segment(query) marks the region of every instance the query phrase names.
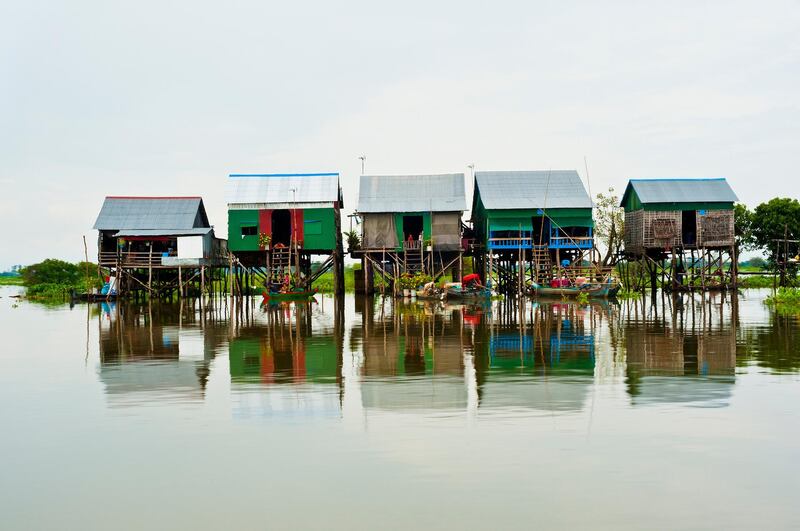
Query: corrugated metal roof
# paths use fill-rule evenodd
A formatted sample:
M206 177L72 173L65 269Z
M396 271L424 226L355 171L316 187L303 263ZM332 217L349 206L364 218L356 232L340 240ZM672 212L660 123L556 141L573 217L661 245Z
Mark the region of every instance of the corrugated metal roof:
M120 230L113 236L120 237L132 237L155 236L181 236L204 235L213 230L211 227L203 227L201 228L196 228L180 230L152 229L136 229Z
M738 198L724 178L700 178L696 179L631 179L623 197L623 203L632 187L643 204L652 203L713 202L737 202Z
M484 207L489 210L547 208L592 208L593 204L577 172L573 170L541 170L539 171L488 171L475 173L476 184Z
M226 200L228 204L251 203L261 204L278 203L331 203L339 201L339 173L307 173L305 174L230 174L226 188Z
M201 197L148 197L110 196L105 198L102 208L94 225L94 229L103 230L142 229L182 230L195 228L196 220L198 226L209 226Z
M453 174L421 175L397 175L391 176L361 175L357 211L363 213L374 212L463 212L466 208L464 173Z

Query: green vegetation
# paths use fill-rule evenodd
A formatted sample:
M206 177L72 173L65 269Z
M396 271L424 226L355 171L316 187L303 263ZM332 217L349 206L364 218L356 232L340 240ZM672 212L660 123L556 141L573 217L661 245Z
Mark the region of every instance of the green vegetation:
M772 288L774 280L772 276L768 275L752 275L754 276L747 275L747 276L738 276L738 286L743 289L758 288Z
M97 264L82 262L76 264L56 259L47 259L42 262L25 267L20 270L22 283L26 288L26 299L47 302L56 302L65 300L71 291L85 292L89 289L102 286L97 273Z
M765 302L770 306L783 313L787 313L791 314L800 315L800 289L796 288L780 288L775 294L767 298Z
M0 286L5 285L22 285L23 283L22 277L17 275L18 276L0 276Z
M355 230L351 230L343 233L346 238L347 243L348 247L348 252L352 252L361 249L361 241L360 234Z
M313 283L320 293L333 293L335 287L333 271L328 271L322 275ZM355 292L354 283L354 269L361 266L346 265L344 270L345 284L345 292L350 293Z
M625 300L634 299L638 298L642 296L641 292L634 291L623 288L615 294L615 298L619 300Z
M421 273L416 273L414 276L407 273L403 273L399 280L399 287L402 289L406 289L415 290L433 280L431 276Z
M612 186L608 191L608 195L602 193L597 194L596 203L595 237L605 245L606 252L602 259L602 266L614 266L617 262L624 245L624 211L619 205L619 199Z

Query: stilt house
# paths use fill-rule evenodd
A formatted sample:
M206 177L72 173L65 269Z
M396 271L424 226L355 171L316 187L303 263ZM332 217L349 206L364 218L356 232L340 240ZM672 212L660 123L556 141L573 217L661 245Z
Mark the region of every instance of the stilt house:
M192 267L215 265L226 253L226 242L215 237L213 228L210 224L201 197L155 197L107 196L94 226L98 232L98 260L100 265L109 267L138 268L174 268L179 266Z
M462 248L462 214L466 207L463 173L431 175L403 175L391 176L361 175L357 213L363 222L361 250L356 255L367 261L371 261L381 275L392 278L400 274L423 272L433 276L439 276L449 267L457 267L460 275Z
M544 246L549 249L591 249L593 244L592 202L577 172L573 170L556 170L552 171L498 171L476 172L472 217L477 237L488 249L503 250L530 249L534 246Z
M572 277L592 274L585 266L593 249L593 231L592 202L577 172L573 170L547 170L543 171L496 171L476 172L475 177L472 216L477 248L485 250L485 256L476 255L476 269L490 279L495 278L497 290L507 293L514 293L529 280L543 283L563 274Z
M625 249L627 253L637 255L652 250L662 251L679 247L687 249L714 248L731 248L734 244L734 202L739 200L724 178L711 179L637 179L629 181L620 205L625 210Z
M288 273L296 276L307 287L321 274L333 267L338 292L343 292L343 264L340 216L343 200L338 173L304 173L300 174L230 174L227 185L228 223L229 248L243 266L257 270L269 280ZM311 273L311 260L314 255L327 256L320 268Z

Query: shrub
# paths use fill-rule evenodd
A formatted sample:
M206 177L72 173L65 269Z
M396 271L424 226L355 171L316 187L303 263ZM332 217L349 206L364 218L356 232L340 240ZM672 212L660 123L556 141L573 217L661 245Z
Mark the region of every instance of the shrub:
M56 259L47 259L42 262L22 268L21 272L23 279L25 285L30 287L41 284L58 284L70 286L76 285L81 279L82 275L78 265Z

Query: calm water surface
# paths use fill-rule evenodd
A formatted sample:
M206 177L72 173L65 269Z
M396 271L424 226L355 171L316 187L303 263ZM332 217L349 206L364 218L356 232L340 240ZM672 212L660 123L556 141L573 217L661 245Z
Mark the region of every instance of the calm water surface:
M348 297L338 306L332 298L319 298L317 304L260 308L254 303L232 311L227 304L201 308L198 301L177 305L91 305L46 307L10 298L19 288L0 288L0 456L0 529L446 529L561 528L756 529L800 527L800 320L775 314L763 305L764 292L750 291L736 298L715 295L586 305L496 302L484 307L404 303Z

